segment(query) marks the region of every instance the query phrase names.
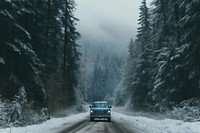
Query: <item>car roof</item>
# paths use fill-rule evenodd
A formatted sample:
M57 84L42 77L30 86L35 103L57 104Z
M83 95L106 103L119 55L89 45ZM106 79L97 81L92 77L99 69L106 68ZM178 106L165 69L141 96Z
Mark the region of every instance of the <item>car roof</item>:
M96 102L92 102L95 103L108 103L105 101L94 101Z

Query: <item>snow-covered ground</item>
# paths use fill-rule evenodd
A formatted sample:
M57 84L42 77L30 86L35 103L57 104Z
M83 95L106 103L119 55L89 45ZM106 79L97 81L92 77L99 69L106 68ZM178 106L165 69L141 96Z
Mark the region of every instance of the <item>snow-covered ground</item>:
M88 116L88 112L86 113L82 113L62 118L53 118L47 121L42 124L29 126L23 127L15 127L4 129L0 129L0 133L57 133L61 131L61 130L67 126L64 125L70 125L77 122L78 121L79 121L85 117Z
M142 117L129 116L121 114L122 113L117 113L117 115L116 116L120 118L123 123L127 123L125 124L134 129L136 127L140 129L142 129L147 133L200 133L200 122L196 122L192 123L188 122L184 122L182 121L169 119L163 120L155 120L150 118Z
M136 128L140 129L146 133L200 133L200 122L185 122L178 120L167 119L163 120L157 120L150 118L138 116L133 116L125 115L121 113L113 112L112 116L114 121L120 124L124 125L130 129L133 129L134 132ZM89 114L89 112L85 112L83 113L82 113L71 115L67 117L61 118L53 118L43 123L44 124L30 126L22 127L15 127L3 129L0 129L0 133L58 133L64 129L65 128L82 120L87 118Z

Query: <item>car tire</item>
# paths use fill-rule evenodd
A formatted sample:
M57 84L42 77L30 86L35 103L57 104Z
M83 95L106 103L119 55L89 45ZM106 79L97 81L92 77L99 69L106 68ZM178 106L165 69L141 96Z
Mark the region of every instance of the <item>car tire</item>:
M107 118L108 122L111 122L111 118Z

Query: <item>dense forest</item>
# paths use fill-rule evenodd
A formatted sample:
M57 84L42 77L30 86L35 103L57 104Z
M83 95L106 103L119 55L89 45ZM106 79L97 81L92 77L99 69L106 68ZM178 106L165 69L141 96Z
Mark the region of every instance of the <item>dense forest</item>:
M150 8L147 7L146 0L142 0L138 22L139 26L136 41L131 40L129 46L129 55L123 79L121 84L122 88L118 90L115 103L118 105L123 105L127 104L135 108L143 108L149 107L154 109L169 108L182 102L188 100L192 101L190 106L200 98L200 59L199 61L200 53L200 1L196 0L154 0L151 4Z
M160 110L164 108L171 108L185 101L188 104L196 104L200 98L200 24L200 1L196 0L153 0L149 8L144 0L141 2L137 35L136 40L130 39L127 61L125 61L126 54L122 54L113 48L109 48L105 46L106 44L102 41L97 45L84 43L83 48L80 47L77 41L81 36L76 27L78 19L74 14L76 7L75 0L0 0L0 114L0 127L5 127L15 125L19 126L21 125L34 124L48 119L56 113L73 105L81 104L85 101L90 102L98 100L105 100L110 103L114 102L117 105L126 106L134 108ZM95 41L91 43L99 43Z
M4 123L12 123L20 125L20 123L29 124L41 121L45 118L45 119L58 109L65 108L76 103L76 95L75 93L79 91L81 86L78 82L80 73L79 69L80 63L80 57L79 46L75 41L81 37L75 27L78 20L74 15L75 7L76 6L74 0L1 0L0 3L0 111L2 115L0 117L0 125L7 125ZM82 97L82 94L77 97Z

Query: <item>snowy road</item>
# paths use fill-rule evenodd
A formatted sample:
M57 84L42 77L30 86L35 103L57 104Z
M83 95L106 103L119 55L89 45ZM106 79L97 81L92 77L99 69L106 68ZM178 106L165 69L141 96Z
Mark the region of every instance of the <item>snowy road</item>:
M107 120L99 120L92 122L89 121L89 116L84 117L81 121L79 119L75 124L74 122L71 126L67 125L67 127L62 131L58 133L143 133L144 131L135 127L135 130L133 127L129 128L125 123L120 120L120 118L118 118L116 113L113 113L112 116L112 121L110 122L105 121Z
M178 120L166 119L160 120L139 116L123 115L125 114L114 112L112 114L112 121L110 122L104 121L100 121L90 122L89 119L89 111L87 112L70 115L66 117L60 118L52 118L49 120L41 124L22 127L13 127L2 129L0 129L0 133L200 133L200 122L185 122Z

